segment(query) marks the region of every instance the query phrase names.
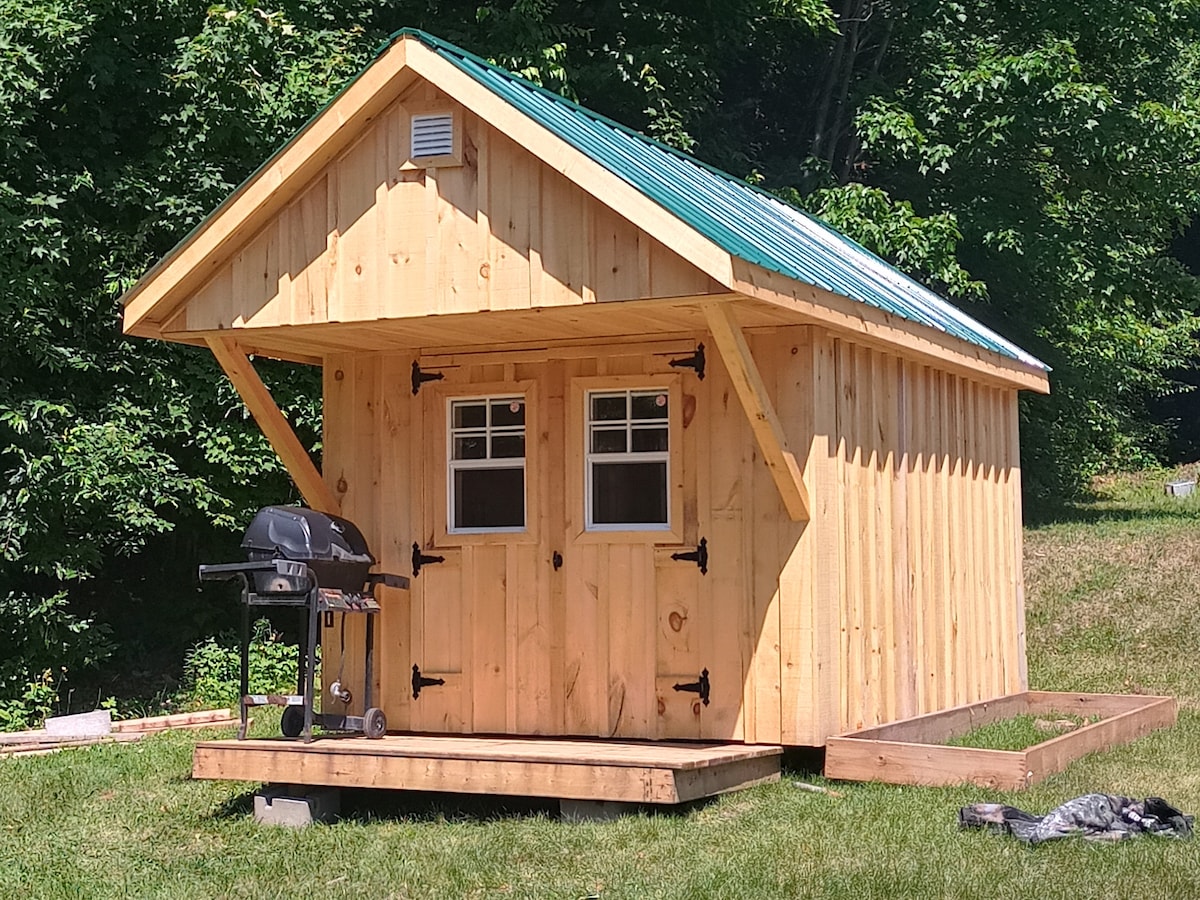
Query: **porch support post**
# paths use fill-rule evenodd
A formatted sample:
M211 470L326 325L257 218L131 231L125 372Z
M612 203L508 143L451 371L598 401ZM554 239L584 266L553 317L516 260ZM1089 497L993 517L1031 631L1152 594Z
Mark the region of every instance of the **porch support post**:
M744 336L732 313L731 303L722 302L702 304L709 330L742 405L765 462L771 473L789 516L794 522L810 520L808 493L795 457L788 447L785 434Z
M336 515L340 513L340 504L324 480L254 368L249 358L233 337L215 336L206 338L206 342L226 375L230 380L266 438L282 462L306 503L313 509Z

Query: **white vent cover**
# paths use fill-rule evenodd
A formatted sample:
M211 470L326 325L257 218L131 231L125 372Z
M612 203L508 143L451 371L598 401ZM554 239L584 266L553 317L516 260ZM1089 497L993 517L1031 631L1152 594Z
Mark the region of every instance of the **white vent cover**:
M454 121L452 113L439 113L435 114L413 115L411 121L411 155L413 159L448 156L454 153L453 140Z

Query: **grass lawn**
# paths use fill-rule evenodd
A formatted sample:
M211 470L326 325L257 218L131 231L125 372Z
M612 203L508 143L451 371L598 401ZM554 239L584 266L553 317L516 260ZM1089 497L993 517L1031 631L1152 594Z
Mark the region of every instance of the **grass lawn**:
M1099 501L1067 509L1055 522L1030 528L1026 537L1030 678L1035 689L1170 693L1182 702L1179 725L1128 746L1087 758L1026 792L1007 794L971 788L936 789L844 784L835 798L797 790L792 781L821 779L787 771L782 781L678 813L643 815L603 824L562 825L543 809L515 806L504 809L442 798L350 796L360 811L337 824L299 831L255 826L248 814L251 785L189 780L192 734L175 732L131 745L99 747L34 758L0 761L0 897L210 897L581 898L961 898L1200 896L1200 848L1195 843L1146 838L1112 846L1070 841L1029 849L1008 838L956 830L957 807L980 800L1006 802L1039 812L1087 791L1162 796L1191 814L1200 810L1200 510L1200 496L1178 501L1160 497L1162 477L1107 482Z

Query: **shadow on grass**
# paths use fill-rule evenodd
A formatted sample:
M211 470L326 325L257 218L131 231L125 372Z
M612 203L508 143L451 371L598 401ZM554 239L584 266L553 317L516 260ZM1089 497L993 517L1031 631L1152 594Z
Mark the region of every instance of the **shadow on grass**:
M365 789L345 789L342 794L341 820L365 823L387 821L430 823L454 822L475 824L530 819L560 819L560 802L555 798L503 796ZM718 798L710 797L673 806L650 804L628 804L627 813L650 816L681 816L702 808Z
M1097 498L1067 503L1047 503L1029 502L1024 508L1024 522L1027 528L1041 528L1071 524L1089 525L1103 523L1158 522L1200 522L1200 510L1194 504L1172 508L1116 506L1110 501Z
M370 789L343 789L341 799L341 820L366 823L390 820L412 822L483 822L508 819L547 818L557 817L558 802L541 798L516 797Z
M253 814L255 791L240 794L228 799L215 809L211 818L218 820L224 820L241 818Z
M559 800L553 798L496 796L358 788L344 788L341 793L341 809L339 821L366 824L393 822L438 824L449 822L472 824L533 819L557 820L560 816ZM629 804L627 813L669 817L682 816L704 808L716 801L718 797L709 797L672 806L649 804ZM212 812L213 820L231 820L253 815L255 790L229 798Z

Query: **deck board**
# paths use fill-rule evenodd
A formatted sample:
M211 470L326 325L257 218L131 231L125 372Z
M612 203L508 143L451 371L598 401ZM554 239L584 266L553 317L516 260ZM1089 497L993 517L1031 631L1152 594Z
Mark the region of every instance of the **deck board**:
M359 737L326 737L307 744L285 739L207 741L197 744L193 762L194 778L355 787L663 803L679 803L779 779L781 747L770 745L635 742L505 737L490 738L416 735L391 735L377 741Z

